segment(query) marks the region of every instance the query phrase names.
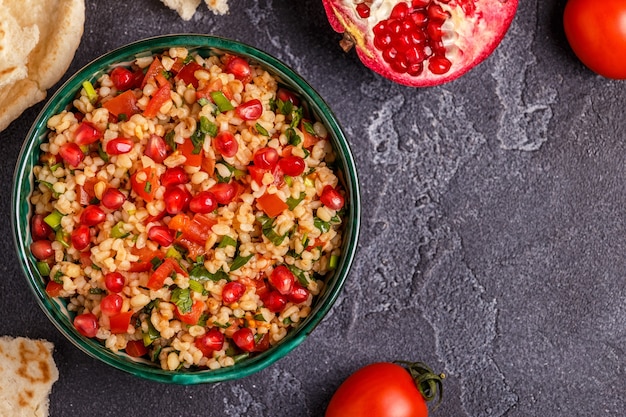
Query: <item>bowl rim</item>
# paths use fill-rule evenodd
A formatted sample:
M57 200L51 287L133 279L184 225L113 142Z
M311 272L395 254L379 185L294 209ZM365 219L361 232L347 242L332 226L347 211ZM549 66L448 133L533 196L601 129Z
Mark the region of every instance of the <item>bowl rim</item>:
M349 143L334 114L319 94L299 75L288 65L257 48L241 42L217 36L201 34L171 34L145 38L116 48L94 59L77 71L54 92L37 116L26 136L18 156L14 172L11 207L11 219L13 242L24 274L39 306L54 325L69 341L86 354L119 370L153 381L186 385L218 382L246 377L263 369L285 356L303 342L327 314L341 292L357 250L360 225L361 209L358 174ZM47 120L67 105L85 79L93 80L105 70L130 58L165 50L171 47L185 47L194 50L231 53L244 56L256 62L297 90L328 129L343 169L350 175L344 179L349 202L342 246L342 252L335 273L326 279L335 285L320 295L312 312L300 325L290 331L285 339L268 350L229 367L214 370L166 371L153 365L137 368L136 362L122 352L114 353L93 340L82 337L73 327L61 303L50 298L45 291L45 280L39 275L29 251L30 233L29 223L31 208L27 197L21 197L21 190L30 183L29 196L33 186L31 156L39 152L39 145L45 136Z

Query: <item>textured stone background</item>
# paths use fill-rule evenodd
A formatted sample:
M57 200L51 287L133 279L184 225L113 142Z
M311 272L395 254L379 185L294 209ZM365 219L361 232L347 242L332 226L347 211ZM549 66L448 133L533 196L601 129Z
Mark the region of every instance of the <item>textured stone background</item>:
M94 361L65 340L39 309L21 273L10 236L10 185L0 188L1 229L3 233L0 290L0 333L50 339L56 344L55 358L62 374L51 395L51 416L106 416L155 415L182 416L321 416L333 392L350 373L369 362L398 359L423 360L447 374L445 403L434 415L460 417L626 415L625 368L626 317L625 240L626 175L623 106L626 84L599 78L584 68L572 54L562 33L561 16L565 0L522 0L513 27L492 57L460 79L440 87L416 90L392 84L363 67L353 53L343 54L325 18L321 1L231 0L231 14L218 18L201 6L191 22L185 22L157 0L113 1L87 0L85 35L68 74L111 49L141 38L165 33L198 32L234 38L270 52L300 72L334 109L351 143L360 174L363 206L362 238L356 260L341 296L329 315L300 347L271 367L242 380L206 386L170 386L141 380ZM0 175L10 179L24 135L42 105L29 110L1 134L5 161L0 167Z

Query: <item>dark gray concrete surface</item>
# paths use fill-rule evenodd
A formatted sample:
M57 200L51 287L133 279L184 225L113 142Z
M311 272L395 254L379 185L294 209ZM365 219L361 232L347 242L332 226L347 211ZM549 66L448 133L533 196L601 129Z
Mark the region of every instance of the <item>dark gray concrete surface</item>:
M354 53L344 54L337 45L340 38L327 24L321 1L230 0L231 13L218 18L201 6L191 22L185 22L157 0L113 1L87 0L85 33L68 75L108 50L151 35L186 32L214 34L243 41L275 55L302 74L333 108L351 143L360 174L363 206L362 238L355 263L340 297L328 316L304 343L275 365L242 380L202 386L171 386L142 380L94 361L65 340L41 312L22 275L10 235L10 179L23 138L42 105L30 109L1 134L3 160L0 175L8 181L0 190L1 231L0 333L53 340L60 378L51 392L51 416L320 416L338 385L351 373L367 363L397 359L422 360L447 374L445 402L433 415L444 417L626 416L626 222L626 151L624 107L626 84L597 77L576 60L564 38L561 21L564 0L522 1L512 28L493 56L457 81L430 89L413 89L391 83L362 66Z

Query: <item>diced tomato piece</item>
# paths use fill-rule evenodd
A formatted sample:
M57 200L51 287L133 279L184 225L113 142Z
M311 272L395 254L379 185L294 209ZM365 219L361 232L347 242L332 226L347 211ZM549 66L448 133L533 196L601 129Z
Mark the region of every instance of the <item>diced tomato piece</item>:
M303 136L302 147L306 149L309 149L315 145L319 140L320 139L316 136L307 131L305 127L305 122L310 122L303 120L301 121L300 128Z
M183 66L181 70L178 73L175 78L177 80L181 80L187 85L191 84L194 88L198 87L199 80L194 75L196 71L202 69L202 66L195 61L191 61Z
M193 325L197 324L205 308L205 303L198 301L194 301L194 302L190 311L186 313L181 313L179 309L180 308L176 307L175 312L176 317L181 321L186 324Z
M203 157L202 155L203 151L202 150L195 154L193 153L194 147L193 143L190 139L186 139L182 144L178 144L177 148L180 152L186 159L185 165L196 167L201 166Z
M204 246L210 235L212 233L211 228L217 223L215 219L206 215L198 213L194 215L193 219L183 233L186 238L200 245Z
M148 82L154 82L156 75L161 73L164 69L163 65L159 59L155 57L148 69L143 79L140 87L143 89Z
M191 221L191 218L187 215L183 213L179 213L172 217L168 225L169 228L178 232L184 232L188 228Z
M129 312L124 312L114 315L109 318L110 322L110 327L111 333L116 334L120 334L127 333L133 313L132 311L127 311Z
M177 241L177 243L187 249L187 257L190 259L196 259L200 256L204 255L206 252L204 244L199 244L192 241L183 236L181 236Z
M133 340L128 342L125 350L128 355L132 357L141 357L147 354L148 350L144 344L142 340Z
M265 194L257 199L258 206L270 217L275 217L282 213L286 209L288 208L287 204L283 201L275 194Z
M63 285L51 280L47 283L45 291L51 297L57 297L59 296L62 289L63 289Z
M90 204L95 197L95 193L94 189L95 185L99 180L99 179L95 177L91 177L86 179L83 185L76 185L75 191L77 196L77 200L82 206L86 206Z
M212 100L210 93L216 91L221 91L223 87L223 82L219 79L215 79L215 80L199 89L196 92L196 96L197 100L203 99Z
M205 172L209 174L211 176L213 176L215 169L215 160L216 159L205 156L202 159L201 165L201 169Z
M154 258L162 259L165 253L161 250L152 250L147 247L140 248L142 249L132 248L131 251L132 254L138 257L138 261L131 263L130 267L129 272L146 272L151 270L153 266L151 262Z
M160 185L159 180L153 168L144 168L131 175L131 183L133 191L146 202L151 202L154 198L155 193ZM142 178L145 174L145 180Z
M157 290L163 287L165 280L174 272L185 274L185 272L175 260L171 258L165 258L164 260L150 276L147 285L148 289Z
M158 89L150 99L143 113L144 117L151 118L155 117L163 105L170 99L171 93L171 87L168 81L167 83L159 87Z
M137 106L137 100L132 90L127 90L121 94L109 100L101 105L108 110L112 114L118 117L122 114L129 118L133 115L138 113L141 111Z
M262 181L264 176L268 171L267 169L263 169L258 167L254 165L249 165L247 168L252 180L256 182L258 185L262 185Z
M170 69L171 72L175 74L177 74L183 67L185 65L183 59L179 57L178 56L174 62L174 63Z

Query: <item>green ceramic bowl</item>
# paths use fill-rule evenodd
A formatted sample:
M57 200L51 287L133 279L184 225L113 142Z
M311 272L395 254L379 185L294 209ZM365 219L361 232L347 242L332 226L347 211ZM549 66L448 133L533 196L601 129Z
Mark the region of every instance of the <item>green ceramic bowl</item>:
M259 50L239 42L211 36L190 34L155 37L133 43L115 50L95 60L76 73L52 96L36 119L23 144L17 163L14 175L11 211L14 241L24 274L41 308L58 329L76 346L89 355L109 365L137 376L162 382L182 384L192 384L216 382L245 377L266 367L288 354L308 336L330 309L341 290L350 268L357 246L360 221L360 203L356 168L348 143L334 115L322 98L293 70L275 58ZM229 53L244 57L263 66L283 83L300 94L309 105L311 110L327 127L338 156L338 164L347 194L347 208L342 253L335 272L328 277L325 289L317 298L310 315L304 320L277 345L258 355L243 360L230 367L214 370L176 371L165 371L149 361L131 358L125 354L111 352L95 340L82 337L75 329L72 323L73 318L63 301L49 297L45 291L45 280L39 275L34 257L30 253L29 246L32 241L29 228L31 213L29 197L34 187L32 168L38 161L40 144L45 140L48 130L45 124L49 118L64 109L80 89L84 79L94 81L102 74L118 63L133 61L136 56L160 52L176 45L197 51L204 55Z

